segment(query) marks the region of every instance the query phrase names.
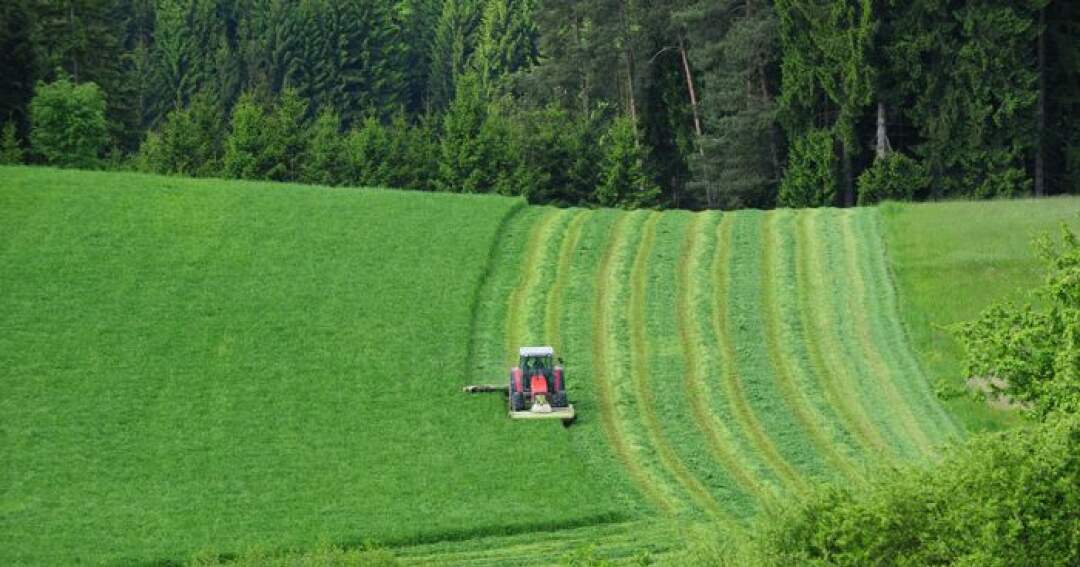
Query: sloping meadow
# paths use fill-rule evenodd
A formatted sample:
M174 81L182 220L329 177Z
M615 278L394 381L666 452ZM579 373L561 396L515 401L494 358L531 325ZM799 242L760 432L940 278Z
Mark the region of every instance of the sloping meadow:
M575 447L596 473L608 477L627 509L647 518L717 522L735 531L760 510L804 493L820 481L862 482L869 470L887 463L928 462L962 432L936 400L902 326L877 209L709 213L532 209L520 215L518 228L501 240L504 252L481 295L473 369L486 375L507 364L510 348L523 343L554 344L567 359L568 385L581 417L569 432ZM496 335L512 338L499 345Z
M5 563L144 562L258 550L313 549L320 541L352 548L373 542L394 546L402 559L438 564L523 562L519 552L587 547L591 558L616 558L673 552L673 536L693 524L721 525L734 535L756 514L825 482L860 483L881 464L931 462L964 431L938 403L907 335L878 209L705 213L534 208L508 199L0 167L0 433L5 455L0 467L0 561ZM566 361L568 388L580 418L568 429L555 422L510 422L500 394L466 396L463 383L502 383L520 345L552 344Z
M311 547L323 540L342 545L414 543L600 522L624 517L602 478L594 480L561 428L521 428L490 402L461 394L473 329L473 310L495 241L522 204L510 199L230 182L22 168L0 169L0 564L178 560L202 553L227 554L257 547L268 551Z

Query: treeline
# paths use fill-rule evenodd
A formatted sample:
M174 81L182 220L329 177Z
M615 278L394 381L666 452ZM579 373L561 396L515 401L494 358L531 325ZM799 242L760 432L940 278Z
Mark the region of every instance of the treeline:
M0 159L87 166L85 159L66 159L73 152L112 167L139 167L156 172L524 195L534 202L628 206L745 207L848 205L862 201L1080 192L1080 36L1080 8L1065 0L374 0L9 0L0 7L0 120L7 123ZM56 136L32 134L35 129L68 127L60 110L90 104L85 120L98 124L93 109L101 108L105 132L87 135L83 148L47 146ZM90 93L72 94L89 82L96 85L100 103ZM34 106L35 93L52 97Z

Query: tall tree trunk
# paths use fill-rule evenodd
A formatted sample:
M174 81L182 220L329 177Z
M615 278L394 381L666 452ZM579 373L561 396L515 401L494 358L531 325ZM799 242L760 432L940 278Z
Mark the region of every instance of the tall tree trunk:
M885 158L890 148L887 135L886 112L885 102L879 101L877 109L877 122L876 145L876 159Z
M77 56L77 50L72 49L71 55L72 73L72 79L77 85L79 82L79 66ZM69 5L69 23L68 21L70 32L74 38L75 34L75 7L73 1Z
M843 206L848 207L854 206L855 202L853 173L853 169L851 152L847 144L841 144L842 152L842 160L844 180Z
M695 133L699 141L703 133L699 113L698 99L693 80L692 72L688 60L688 55L683 36L680 34L678 40L678 47L681 59L684 74L687 85L690 100Z
M619 3L620 20L621 20L623 38L625 43L624 54L626 69L628 105L628 112L634 124L636 130L637 124L637 116L635 94L635 83L634 70L635 60L630 33L630 26L626 9L626 1L624 0Z
M1046 7L1040 9L1039 18L1038 57L1038 91L1037 110L1035 176L1034 192L1036 196L1044 196L1045 188L1044 140L1045 130L1046 83L1046 42L1045 17Z
M778 132L774 123L768 127L769 131L769 146L771 162L773 167L773 175L778 177L781 170L779 151L779 143L777 137ZM759 69L759 80L762 103L767 106L771 101L771 95L769 91L767 77L764 69Z

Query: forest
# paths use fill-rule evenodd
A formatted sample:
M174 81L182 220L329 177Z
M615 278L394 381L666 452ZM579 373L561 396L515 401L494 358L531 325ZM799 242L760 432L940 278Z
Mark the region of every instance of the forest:
M705 209L842 206L882 201L1080 193L1080 7L1063 0L139 0L6 0L0 8L0 161L203 176L526 196L533 204Z

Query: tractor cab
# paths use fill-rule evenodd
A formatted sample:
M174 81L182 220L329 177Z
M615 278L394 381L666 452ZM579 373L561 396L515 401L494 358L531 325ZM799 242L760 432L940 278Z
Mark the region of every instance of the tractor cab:
M549 418L571 420L574 416L573 406L568 403L565 387L565 374L562 366L556 363L554 349L548 345L538 347L523 347L519 349L519 364L510 370L509 393L510 417L517 419Z

